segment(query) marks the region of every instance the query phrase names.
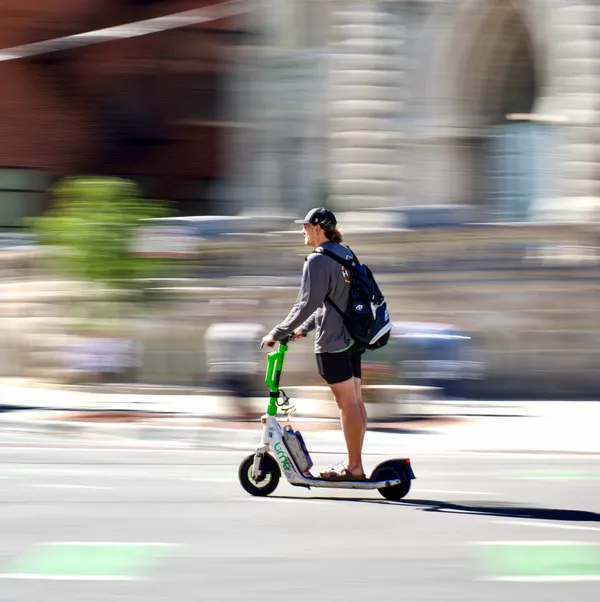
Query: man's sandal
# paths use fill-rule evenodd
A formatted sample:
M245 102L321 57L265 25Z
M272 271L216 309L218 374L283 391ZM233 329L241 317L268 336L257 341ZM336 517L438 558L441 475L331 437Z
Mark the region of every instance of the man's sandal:
M341 463L329 470L320 473L320 478L324 480L333 481L358 481L365 480L367 476L363 473L362 475L355 475L348 470L342 463Z

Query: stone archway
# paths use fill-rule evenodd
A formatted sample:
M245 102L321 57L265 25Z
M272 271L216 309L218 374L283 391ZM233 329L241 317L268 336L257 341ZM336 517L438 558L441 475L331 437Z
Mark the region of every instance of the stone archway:
M470 172L473 183L470 188L480 197L474 201L482 204L488 218L497 221L520 221L529 219L541 190L543 169L542 142L549 132L544 126L532 120L540 90L540 77L536 71L534 50L530 35L521 16L509 2L503 1L493 6L471 46L467 64L465 89L468 95L460 108L465 107L477 131L469 141L479 153Z
M475 126L505 122L508 114L532 114L538 93L539 81L535 66L535 55L530 35L519 13L514 10L509 2L499 2L490 11L468 50L466 69L462 79L466 96L457 107L458 111L466 109L471 119L476 119Z
M527 4L504 0L476 0L463 2L449 9L447 5L435 12L425 27L431 57L427 62L415 94L423 100L419 114L421 146L416 159L424 168L410 171L422 174L417 183L419 202L426 203L434 202L485 205L492 196L494 206L513 207L506 215L511 219L514 207L521 206L516 212L524 218L535 197L538 167L533 150L544 130L524 117L535 112L544 78L547 58L539 43L540 35L534 28ZM508 187L502 188L502 179L516 183L517 190L505 198ZM527 156L530 164L523 165Z
M533 10L527 0L460 0L456 4L442 3L432 12L424 26L416 58L421 65L419 78L414 91L421 105L420 117L430 125L466 126L474 124L472 93L480 88L485 71L492 67L503 66L510 58L512 48L526 40L529 52L529 60L539 80L546 78L548 60L545 44L545 25L540 22L540 15L532 16Z

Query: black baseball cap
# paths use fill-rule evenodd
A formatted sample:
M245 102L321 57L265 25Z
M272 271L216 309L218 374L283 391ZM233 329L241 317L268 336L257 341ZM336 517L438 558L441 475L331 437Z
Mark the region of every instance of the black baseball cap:
M305 218L301 220L294 220L294 223L305 224L320 225L324 227L331 226L335 227L337 223L335 216L331 211L323 207L312 209L308 212Z

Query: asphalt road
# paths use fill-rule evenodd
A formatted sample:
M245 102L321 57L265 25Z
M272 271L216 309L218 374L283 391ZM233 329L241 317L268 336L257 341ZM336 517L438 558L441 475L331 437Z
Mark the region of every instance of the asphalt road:
M370 598L412 601L494 601L563 602L567 597L582 602L597 601L600 584L600 455L569 455L468 454L412 456L417 479L403 502L387 502L377 493L295 489L283 481L272 497L263 499L247 496L236 480L241 453L83 445L2 436L0 444L0 602L216 601L255 601L269 599L363 601ZM314 458L317 469L329 467L341 458L318 454ZM368 470L384 458L369 455Z

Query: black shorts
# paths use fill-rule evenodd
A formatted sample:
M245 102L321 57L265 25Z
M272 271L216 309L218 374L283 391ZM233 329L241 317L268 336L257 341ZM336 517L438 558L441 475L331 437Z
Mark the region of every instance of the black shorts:
M361 378L361 357L365 350L356 350L354 346L340 353L324 353L316 354L316 362L320 376L330 385L343 382L353 377Z

